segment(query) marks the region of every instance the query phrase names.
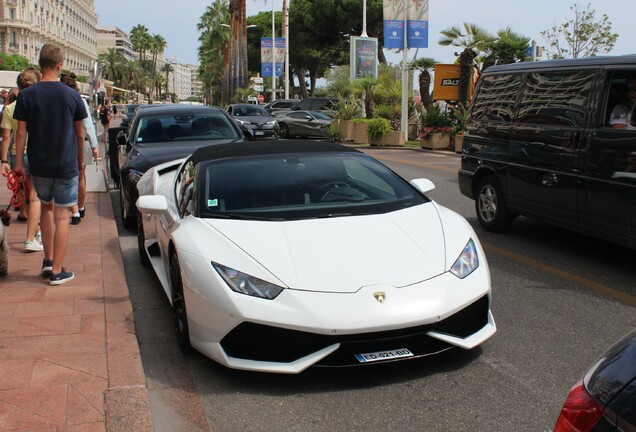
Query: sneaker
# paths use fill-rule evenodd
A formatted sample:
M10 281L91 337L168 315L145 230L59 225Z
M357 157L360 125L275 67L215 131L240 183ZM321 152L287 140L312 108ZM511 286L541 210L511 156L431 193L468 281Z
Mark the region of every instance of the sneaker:
M29 240L25 240L24 245L25 252L26 251L32 252L36 251L40 251L44 250L42 244L37 241L37 239L33 238L35 239L31 241Z
M60 273L51 273L50 276L50 285L60 285L70 281L74 279L74 273L66 270L63 266Z
M52 273L53 267L53 263L52 259L44 259L43 261L41 273L46 276L50 275Z
M86 212L85 208L81 208L83 209L79 209L79 212L80 218L84 218L85 216L85 212Z
M70 224L73 225L79 225L81 221L81 217L79 216L72 216L71 219Z

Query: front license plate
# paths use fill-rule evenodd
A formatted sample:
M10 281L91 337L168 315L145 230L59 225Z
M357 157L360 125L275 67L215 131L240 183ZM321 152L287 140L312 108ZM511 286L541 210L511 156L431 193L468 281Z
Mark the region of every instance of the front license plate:
M385 361L391 359L395 359L399 358L410 357L414 355L407 349L399 349L397 350L381 351L377 352L360 354L355 354L355 356L358 360L361 363L379 361Z
M255 135L260 136L264 135L264 132L262 131L257 131L256 130Z

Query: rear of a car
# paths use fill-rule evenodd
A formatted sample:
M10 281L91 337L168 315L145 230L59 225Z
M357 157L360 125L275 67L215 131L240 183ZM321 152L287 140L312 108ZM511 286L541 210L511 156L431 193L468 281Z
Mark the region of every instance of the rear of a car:
M579 431L583 432L588 431L602 432L609 431L636 431L636 329L611 347L589 370L582 380L576 383L568 395L555 426L554 432Z

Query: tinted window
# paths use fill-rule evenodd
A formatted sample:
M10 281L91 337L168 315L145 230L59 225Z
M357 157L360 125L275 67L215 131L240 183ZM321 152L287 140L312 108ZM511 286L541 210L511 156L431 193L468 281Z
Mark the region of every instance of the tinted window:
M139 120L135 133L135 142L142 144L162 143L180 141L205 140L232 139L238 138L238 134L227 117L220 113L185 113L173 114L167 113L155 115L150 115Z
M510 121L513 116L515 104L519 89L521 78L520 74L502 75L485 76L481 82L478 94L473 104L471 115L474 119L485 120L491 120Z
M254 106L247 105L243 106L237 106L233 107L232 114L237 117L244 116L264 116L269 117L270 115L264 108L259 106Z
M423 203L428 201L404 180L373 159L364 155L316 154L305 153L300 155L275 155L264 157L251 157L237 158L208 163L202 168L200 206L199 214L205 217L252 217L278 219L294 219L383 213Z
M523 88L518 116L518 121L526 123L549 124L581 127L584 123L592 87L594 72L588 71L580 72L557 72L553 73L539 72L528 74Z
M195 172L194 165L191 161L188 161L180 172L179 172L177 181L175 185L176 190L175 191L180 214L184 216L191 213L193 208L192 201L194 197L193 195L194 189L194 176Z

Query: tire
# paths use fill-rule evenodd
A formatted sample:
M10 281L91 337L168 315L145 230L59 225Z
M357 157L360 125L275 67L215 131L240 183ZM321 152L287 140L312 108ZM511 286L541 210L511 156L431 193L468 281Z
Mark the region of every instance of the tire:
M182 282L178 257L176 251L172 251L170 258L170 282L172 294L173 322L176 334L178 344L180 349L185 352L191 349L185 299L184 300Z
M280 137L283 138L289 138L289 127L284 123L282 123L278 125L280 129Z
M126 205L124 201L124 197L125 191L124 192L125 185L120 181L121 186L120 191L120 211L123 227L129 230L132 230L136 228L136 222L135 217L131 215L127 212Z
M137 237L139 257L141 262L142 266L146 267L150 267L151 263L144 246L145 241L145 237L143 229L143 223L141 215L138 215L137 222Z
M493 232L501 232L507 230L510 226L513 220L513 216L507 207L503 192L501 186L494 176L488 176L481 180L476 192L475 205L476 214L479 222L485 230Z

